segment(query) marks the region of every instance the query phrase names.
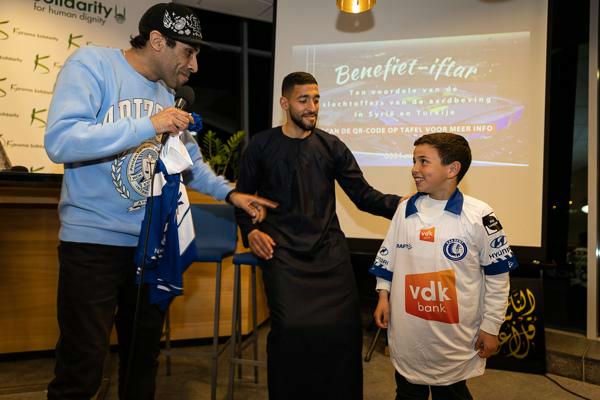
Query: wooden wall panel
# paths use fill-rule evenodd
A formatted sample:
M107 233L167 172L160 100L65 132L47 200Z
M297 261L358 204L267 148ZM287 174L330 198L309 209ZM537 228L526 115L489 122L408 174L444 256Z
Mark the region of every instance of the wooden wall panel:
M0 187L0 264L1 277L0 286L0 353L10 353L53 349L58 337L58 329L56 319L56 291L58 280L58 265L57 254L59 222L57 208L59 188L14 188ZM172 306L172 338L177 339L211 338L213 316L215 281L215 265L195 262L189 269L184 278L185 295L176 299ZM233 267L229 258L223 265L220 333L224 336L230 335L233 276ZM251 324L247 318L251 315L249 305L250 293L249 268L244 268L242 283L242 325L244 333L249 333ZM259 274L259 323L269 316ZM190 193L191 202L216 202L206 196ZM237 246L242 250L241 244Z

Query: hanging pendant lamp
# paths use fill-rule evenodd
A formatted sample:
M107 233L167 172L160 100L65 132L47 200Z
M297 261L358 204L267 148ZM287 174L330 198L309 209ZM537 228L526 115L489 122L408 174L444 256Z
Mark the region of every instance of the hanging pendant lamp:
M336 4L340 11L349 13L353 13L355 14L364 12L370 10L376 4L376 0L336 0Z

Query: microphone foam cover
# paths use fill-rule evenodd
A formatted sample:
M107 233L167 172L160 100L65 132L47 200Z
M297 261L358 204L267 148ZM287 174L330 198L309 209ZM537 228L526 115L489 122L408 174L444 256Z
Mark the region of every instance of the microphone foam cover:
M179 88L175 94L175 99L181 98L185 101L187 106L189 106L193 104L195 100L195 94L193 89L189 86L181 86L183 87Z

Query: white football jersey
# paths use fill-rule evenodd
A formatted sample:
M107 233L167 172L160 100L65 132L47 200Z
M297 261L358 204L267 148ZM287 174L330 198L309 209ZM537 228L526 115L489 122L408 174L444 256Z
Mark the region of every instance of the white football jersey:
M486 203L465 195L456 189L441 212L427 214L419 211L419 205L430 198L425 194L419 193L400 204L371 270L378 278L377 288L390 290L390 320L388 336L392 362L397 371L413 384L448 385L484 373L485 359L480 358L474 348L480 329L496 336L505 316L509 287L508 272L518 266L499 221Z

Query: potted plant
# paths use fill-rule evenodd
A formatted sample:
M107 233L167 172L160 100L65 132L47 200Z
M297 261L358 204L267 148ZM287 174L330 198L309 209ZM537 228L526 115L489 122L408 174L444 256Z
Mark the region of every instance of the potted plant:
M245 132L240 130L234 133L225 141L221 140L214 131L208 130L202 138L200 145L204 159L211 167L216 174L230 177L234 179L237 177L239 169L239 160L240 154L239 149L244 140Z

